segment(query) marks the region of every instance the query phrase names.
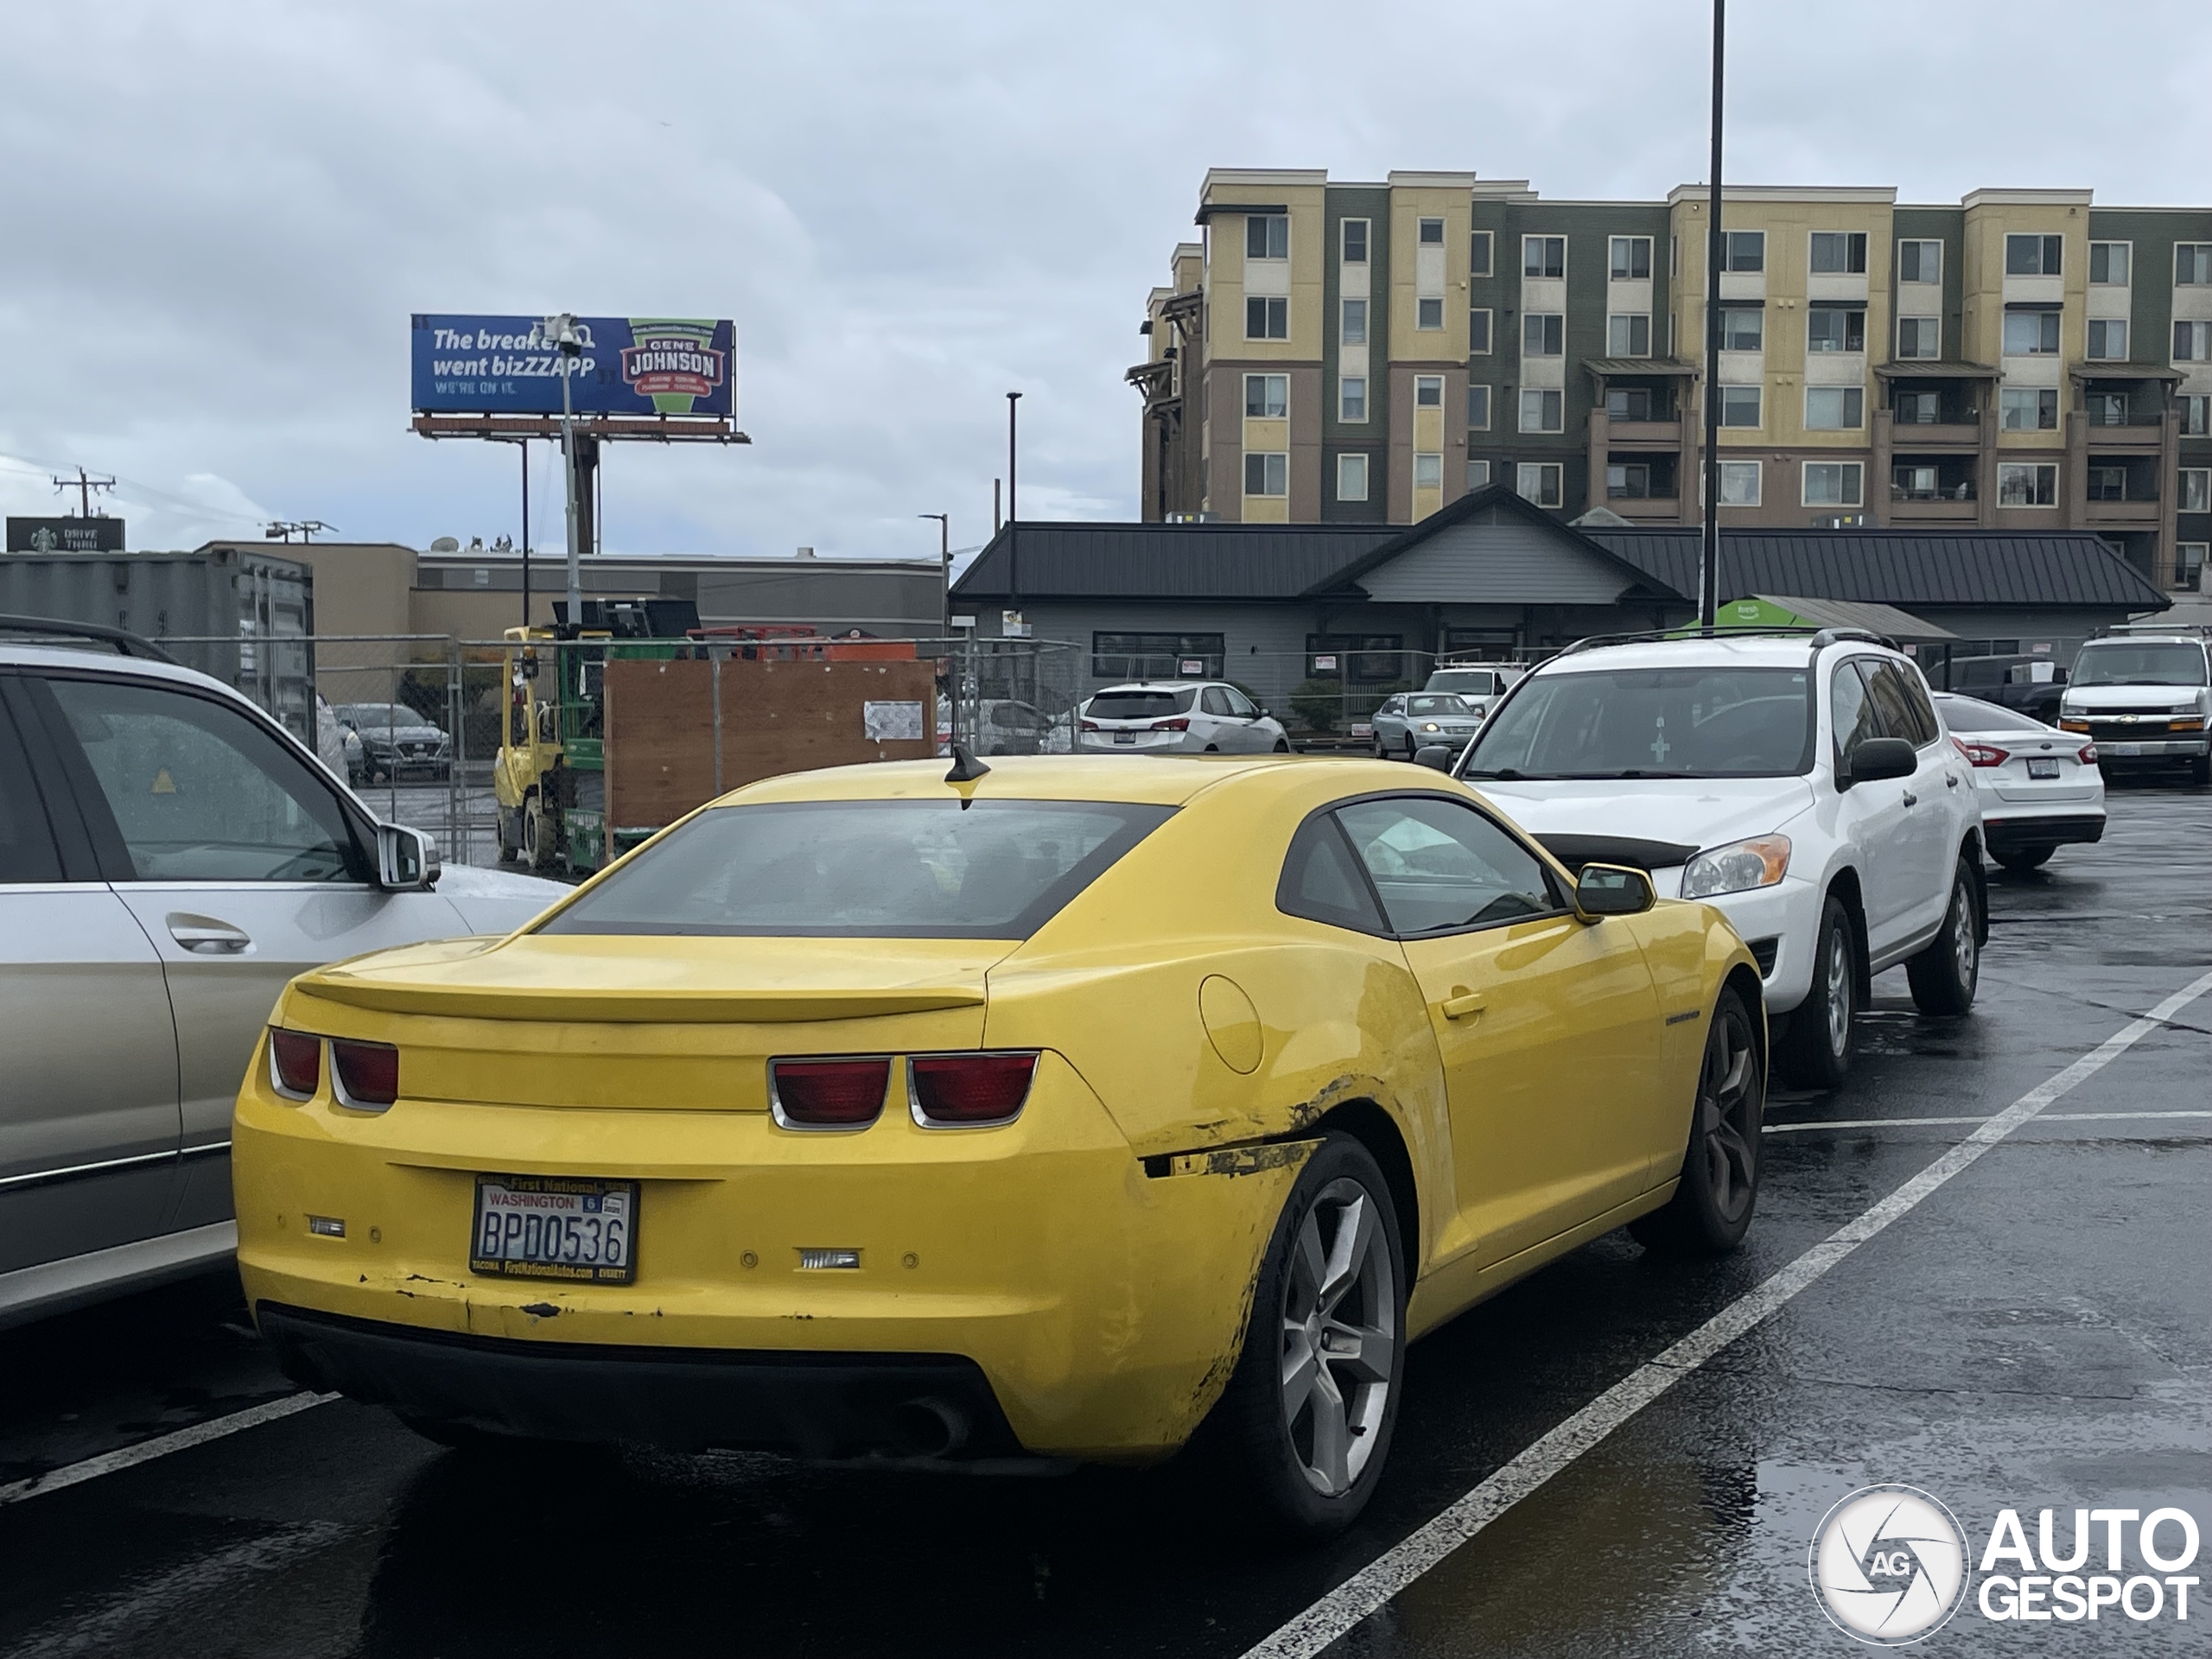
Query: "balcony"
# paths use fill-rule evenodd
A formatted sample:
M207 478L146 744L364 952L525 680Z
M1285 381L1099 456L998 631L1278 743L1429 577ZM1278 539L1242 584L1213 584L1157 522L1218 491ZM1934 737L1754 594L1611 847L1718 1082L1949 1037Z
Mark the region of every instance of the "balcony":
M1603 440L1610 447L1649 446L1677 449L1682 442L1682 427L1680 420L1624 420L1608 417Z
M1889 517L1891 522L1900 524L1948 523L1974 524L1979 518L1979 503L1970 491L1964 498L1955 493L1912 491L1892 486Z
M1893 415L1893 445L1919 449L1972 450L1978 448L1980 439L1980 428L1978 420L1954 421L1923 421Z
M2085 504L2085 523L2094 526L2117 526L2128 525L2157 526L2162 518L2162 504L2155 499L2130 499L2099 498L2093 496Z
M1673 496L1627 497L1609 495L1604 505L1611 511L1632 522L1673 524L1680 522L1680 499Z

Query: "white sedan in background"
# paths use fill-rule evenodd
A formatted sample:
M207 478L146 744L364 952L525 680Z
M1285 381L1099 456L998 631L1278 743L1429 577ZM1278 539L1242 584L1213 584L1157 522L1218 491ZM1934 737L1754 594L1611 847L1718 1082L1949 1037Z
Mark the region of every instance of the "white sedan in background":
M2015 873L2034 869L2048 861L2060 845L2096 842L2105 830L2104 786L2094 744L2012 709L1961 694L1936 693L1933 698L1951 737L1969 761L1981 807L1986 850L1999 865Z
M1240 689L1226 682L1130 683L1101 690L1081 706L1077 747L1083 753L1287 753L1290 749L1286 729L1266 710L1255 705Z

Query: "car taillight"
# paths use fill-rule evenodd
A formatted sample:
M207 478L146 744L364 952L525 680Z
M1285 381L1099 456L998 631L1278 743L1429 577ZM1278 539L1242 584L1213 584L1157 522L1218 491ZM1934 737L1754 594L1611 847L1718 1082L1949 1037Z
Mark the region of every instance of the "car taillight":
M1103 728L1095 721L1087 719L1081 721L1080 729L1086 732L1096 732Z
M887 1057L822 1059L778 1059L770 1064L771 1105L777 1122L786 1128L813 1129L851 1129L867 1128L880 1116L888 1087L891 1063Z
M1979 768L2000 766L2010 758L2007 751L1991 745L1955 739L1955 742L1973 766Z
M270 1039L273 1083L279 1092L296 1099L312 1098L320 1085L321 1038L310 1034L271 1027Z
M1154 731L1187 731L1190 722L1185 716L1153 721L1148 729Z
M1038 1057L1033 1052L918 1056L909 1062L911 1101L915 1122L926 1128L993 1126L1012 1122L1021 1111L1032 1083Z
M2086 766L2094 766L2098 764L2098 752L2094 743L2084 745L2077 753L2075 758L2080 764Z
M399 1055L393 1045L333 1038L331 1044L334 1075L338 1097L341 1104L360 1109L382 1109L396 1102L399 1082Z

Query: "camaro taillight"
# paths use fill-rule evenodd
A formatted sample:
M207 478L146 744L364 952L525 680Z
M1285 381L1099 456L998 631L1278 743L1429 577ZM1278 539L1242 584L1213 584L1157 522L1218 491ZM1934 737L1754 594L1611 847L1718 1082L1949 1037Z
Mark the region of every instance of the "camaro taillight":
M2080 764L2086 766L2095 766L2098 762L2098 754L2094 743L2084 745L2077 753L2075 758Z
M1154 731L1187 731L1190 723L1188 718L1179 717L1153 721L1148 729Z
M1979 768L2001 766L2009 758L2009 752L1992 745L1955 739L1955 742L1973 766Z
M1011 1122L1020 1113L1033 1078L1038 1056L1033 1052L976 1053L913 1057L909 1063L911 1103L915 1121L925 1128L984 1127Z
M393 1045L333 1038L330 1045L337 1096L341 1104L364 1109L383 1109L396 1102L399 1083L399 1055Z
M778 1122L786 1128L810 1129L855 1129L868 1127L880 1116L888 1087L892 1061L887 1057L777 1060L770 1064L771 1106Z
M314 1035L272 1027L270 1031L272 1078L277 1091L290 1097L303 1100L313 1096L320 1085L321 1039Z

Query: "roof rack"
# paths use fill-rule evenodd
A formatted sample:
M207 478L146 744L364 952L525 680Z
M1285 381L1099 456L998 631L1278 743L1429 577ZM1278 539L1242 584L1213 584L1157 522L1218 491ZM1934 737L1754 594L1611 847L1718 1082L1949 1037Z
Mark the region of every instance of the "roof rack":
M2099 638L2154 637L2160 635L2171 635L2204 639L2212 638L2212 624L2192 622L2168 622L2146 620L2128 621L2113 625L2102 631Z
M62 641L79 641L111 646L120 656L178 665L175 658L144 638L123 629L90 623L11 614L0 614L0 633L35 636Z
M1863 628L1800 625L1767 624L1749 626L1690 626L1666 629L1594 635L1569 643L1557 653L1560 658L1599 647L1688 638L1711 639L1767 637L1806 639L1815 652L1847 639L1878 644L1894 651L1899 648L1893 639Z

